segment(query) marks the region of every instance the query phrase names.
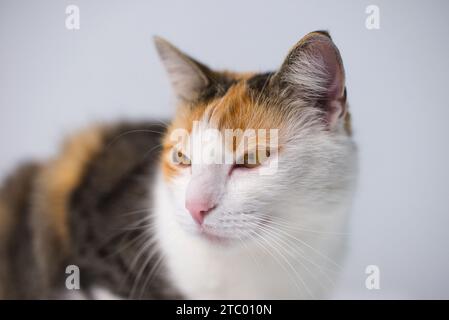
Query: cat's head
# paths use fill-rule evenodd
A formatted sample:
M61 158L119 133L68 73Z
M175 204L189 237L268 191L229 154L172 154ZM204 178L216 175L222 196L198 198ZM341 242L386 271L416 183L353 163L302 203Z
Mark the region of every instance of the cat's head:
M293 47L277 71L266 73L240 73L216 71L186 55L163 39L155 38L157 50L165 66L179 102L177 113L164 139L161 165L164 179L169 191L178 222L187 230L209 239L224 242L253 237L272 226L291 225L306 226L317 215L338 207L345 200L351 185L353 146L351 138L350 118L347 110L344 68L339 52L328 33L319 31L308 34Z

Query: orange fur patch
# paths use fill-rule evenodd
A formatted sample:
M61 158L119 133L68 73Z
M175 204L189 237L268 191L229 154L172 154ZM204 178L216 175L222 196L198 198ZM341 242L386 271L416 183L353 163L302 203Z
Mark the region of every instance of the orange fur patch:
M284 122L283 119L284 116L278 108L268 108L264 101L258 101L257 97L253 97L248 90L245 80L254 75L249 73L239 75L232 72L232 77L241 80L229 88L227 92L223 97L217 98L205 104L200 104L192 107L183 105L179 107L179 111L168 131L163 143L163 148L161 165L163 173L166 179L169 179L176 175L182 169L175 165L170 160L170 153L173 146L173 142L170 138L170 134L173 130L181 128L191 133L194 121L200 121L206 116L211 127L218 129L223 132L226 129L241 129L241 133L247 129L252 129L256 130L261 129L280 129ZM229 146L235 151L236 147L245 136L241 134L237 134L235 143Z
M57 238L63 245L67 249L69 236L67 219L68 213L68 204L70 196L73 191L80 182L88 163L92 158L100 149L102 145L102 132L98 127L91 128L69 138L64 145L62 153L57 157L49 162L42 170L37 178L35 200L36 210L41 219L54 231Z

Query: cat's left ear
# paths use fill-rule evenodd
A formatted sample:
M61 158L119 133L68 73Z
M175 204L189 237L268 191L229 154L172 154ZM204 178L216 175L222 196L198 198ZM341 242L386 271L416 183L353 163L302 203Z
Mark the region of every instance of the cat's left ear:
M178 98L188 102L195 101L200 95L210 84L210 75L212 72L209 68L184 53L167 41L159 37L154 37L154 42L158 53L167 71L173 88Z
M282 88L294 99L306 99L314 103L324 111L326 121L331 128L335 126L338 121L343 118L346 112L346 99L345 76L342 60L338 49L333 42L329 34L324 31L317 31L308 34L299 41L290 51L281 67L275 76Z

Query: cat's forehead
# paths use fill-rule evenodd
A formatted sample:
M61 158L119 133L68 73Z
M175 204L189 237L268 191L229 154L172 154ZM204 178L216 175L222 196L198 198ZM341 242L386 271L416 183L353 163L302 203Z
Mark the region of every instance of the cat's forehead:
M183 102L180 106L174 120L171 125L164 140L163 165L163 171L166 177L172 177L178 173L180 169L170 163L170 152L177 143L178 132L193 139L182 139L184 143L188 140L193 143L204 142L197 137L196 125L200 126L201 130L218 129L224 138L230 128L237 144L253 130L258 142L260 137L269 135L271 129L278 130L281 135L286 125L285 114L275 100L269 98L267 85L272 73L259 74L255 73L235 73L227 72L221 74L232 80L227 82L227 87L218 87L213 95L208 97L204 96L193 103ZM233 143L225 146L235 150L236 145ZM269 137L267 141L271 141Z
M199 98L194 104L206 103L210 103L221 98L227 98L234 97L237 95L254 95L267 94L269 90L268 91L267 87L271 78L274 73L272 72L261 73L249 72L243 72L224 71L220 72L215 72L212 80L208 86L200 93ZM235 89L237 86L243 90L238 91L229 89Z
M181 128L191 131L194 122L199 121L209 126L220 130L229 129L269 129L278 128L282 123L282 110L276 106L275 100L270 98L270 94L268 84L272 73L235 73L226 71L222 73L217 77L221 79L210 85L216 88L209 87L200 97L196 102L183 102L172 125L172 129Z

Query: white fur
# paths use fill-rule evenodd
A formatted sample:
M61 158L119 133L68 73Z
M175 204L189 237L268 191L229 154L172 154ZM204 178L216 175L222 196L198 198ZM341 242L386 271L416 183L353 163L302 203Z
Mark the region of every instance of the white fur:
M184 206L187 187L192 176L188 167L169 183L160 174L157 179L154 197L156 204L156 231L172 282L187 298L198 299L271 299L322 298L329 294L338 271L338 264L345 238L346 217L350 207L356 171L356 152L351 139L342 130L329 132L319 126L298 122L283 138L284 147L279 155L278 171L273 175L258 175L257 170L234 172L224 183L219 205L205 218L204 225L213 233L231 240L225 244L213 242L200 235L197 226ZM262 231L253 224L268 215L273 220L265 224ZM210 186L205 181L204 190L215 187L216 180L211 179ZM214 170L206 166L201 170Z

